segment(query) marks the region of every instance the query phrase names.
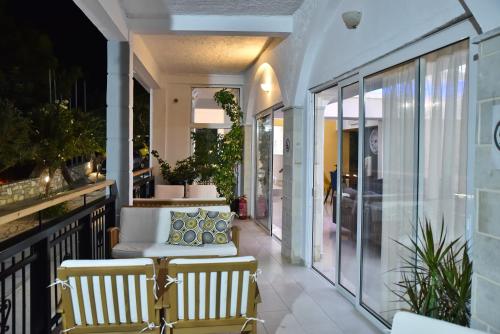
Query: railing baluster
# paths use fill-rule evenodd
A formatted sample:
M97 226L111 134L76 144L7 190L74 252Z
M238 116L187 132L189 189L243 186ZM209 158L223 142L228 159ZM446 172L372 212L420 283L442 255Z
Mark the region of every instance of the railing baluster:
M1 299L0 309L1 307L0 322L0 333L2 334L7 333L9 329L8 326L8 320L6 314L6 310L8 301L6 300L5 291L5 282L3 278L1 281L0 293ZM3 261L1 264L1 267L2 273L5 269L5 265Z
M89 214L79 220L79 224L82 228L79 233L79 259L92 259L92 240L91 221L90 214Z
M16 270L11 276L12 280L11 285L11 291L12 295L11 299L12 303L11 314L12 314L11 321L12 329L11 333L16 333L16 282L15 278L16 274ZM12 257L11 262L12 267L16 264L15 257Z
M50 291L47 287L50 283L50 269L49 242L48 238L45 238L33 245L33 251L36 257L30 268L31 269L30 278L30 296L31 300L30 305L36 305L36 312L32 309L30 313L31 317L30 323L31 327L30 334L47 333L50 331L49 325L51 317L50 305L51 305Z
M23 265L21 270L22 280L22 333L26 333L26 307L27 309L26 300L26 279L25 270L26 266ZM25 251L23 250L21 254L21 261L24 262L25 258Z

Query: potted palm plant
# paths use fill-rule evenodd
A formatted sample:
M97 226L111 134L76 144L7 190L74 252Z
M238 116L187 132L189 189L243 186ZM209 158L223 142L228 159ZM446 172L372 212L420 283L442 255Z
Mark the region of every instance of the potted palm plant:
M430 222L426 221L425 225L420 224L420 237L412 239L409 245L396 241L401 246L409 252L409 256L403 258L403 266L397 270L401 272L401 280L396 283L396 288L391 291L408 307L407 311L464 326L469 326L471 313L470 308L472 277L472 262L468 257L468 243L458 238L448 242L443 221L437 239L434 234Z

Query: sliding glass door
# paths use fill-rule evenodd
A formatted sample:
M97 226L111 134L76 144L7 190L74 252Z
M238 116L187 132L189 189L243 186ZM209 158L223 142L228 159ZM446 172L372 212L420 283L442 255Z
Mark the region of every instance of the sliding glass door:
M337 186L339 157L338 148L339 129L338 104L339 97L338 87L334 86L315 95L314 110L315 143L314 154L314 190L313 247L313 267L332 282L336 282L337 255L337 233L338 229L337 208Z
M418 174L418 155L416 151L418 140L417 85L417 61L412 61L364 79L364 95L365 117L364 123L363 190L363 205L362 252L361 267L362 273L361 304L387 321L391 319L395 309L399 309L401 305L397 305L395 296L390 290L400 278L400 273L395 269L401 266L402 249L396 242L409 245L409 238L415 230L417 207L416 197L417 191L416 185Z
M271 170L272 166L272 126L272 113L268 112L258 116L256 120L256 168L255 191L255 220L267 230L271 232L271 221L270 217L271 212L270 199L271 198L272 176Z
M373 74L353 77L350 82L342 82L315 95L314 215L313 232L313 267L339 285L341 291L360 308L364 309L387 325L391 324L395 311L408 306L400 302L394 293L401 278L402 259L416 256L400 245L411 245L411 240L418 239L419 224L428 221L437 233L443 221L449 240L464 236L466 221L467 175L466 171L468 142L467 123L468 60L469 56L468 41L463 41ZM336 203L332 207L331 219L321 219L332 197ZM337 137L334 150L325 143L333 129ZM325 122L327 113L336 121L334 128L328 129ZM326 243L331 233L330 229L335 231L336 243ZM335 152L333 160L326 156L327 151ZM333 256L337 262L323 260ZM330 187L338 188L330 194ZM338 272L333 277L327 272ZM334 90L339 98L332 97ZM328 179L327 169L332 172ZM338 168L331 167L338 162Z
M282 234L282 199L283 193L282 189L283 185L283 128L284 124L283 112L281 109L271 108L258 115L256 119L256 174L255 187L256 191L255 200L255 218L257 222L277 238L281 240Z

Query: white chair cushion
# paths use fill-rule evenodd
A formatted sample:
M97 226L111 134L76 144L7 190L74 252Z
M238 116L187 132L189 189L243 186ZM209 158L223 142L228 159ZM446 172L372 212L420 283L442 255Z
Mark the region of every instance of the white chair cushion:
M66 260L61 263L60 267L70 268L93 267L117 267L132 266L149 265L153 265L154 261L149 258L135 258L131 259L119 259L97 260Z
M185 207L124 207L121 209L120 222L120 243L124 242L145 243L165 243L168 239L171 223L171 211L186 212L195 212L201 208L206 210L226 212L230 212L230 207L224 204L219 206Z
M237 255L237 249L233 242L230 242L226 244L208 244L201 246L187 246L171 245L164 243L150 243L128 242L119 242L112 250L112 254L113 258L125 258L148 257L171 257L194 256L233 256Z
M430 318L407 312L397 312L394 318L391 334L468 334L480 334L485 332L479 331L464 327L463 327L446 322Z
M247 312L250 275L255 274L249 272L249 270L240 271L229 271L221 272L220 279L221 288L220 289L219 304L220 314L216 314L217 292L216 284L217 280L217 272L201 272L199 276L199 296L198 315L199 319L210 319L225 318L228 304L230 305L229 309L230 317L245 315ZM195 319L196 303L195 282L196 278L194 273L188 271L187 276L187 280L184 277L187 273L180 273L176 276L178 280L177 289L178 316L179 320L191 320ZM245 256L243 257L215 258L201 259L173 259L170 264L184 264L189 265L227 263L248 263L256 260L251 256ZM242 275L241 299L240 310L237 309L237 305L239 282L239 275ZM207 311L205 308L206 288L209 288L209 307ZM185 299L184 292L184 285L186 280L188 285L188 295ZM188 314L184 315L184 303L188 302ZM231 289L228 296L228 287L229 277L231 277ZM207 275L210 275L210 286L207 286Z
M169 262L171 264L201 264L214 263L212 264L221 263L238 263L251 262L257 260L252 256L241 256L240 257L236 257L214 258L202 258L198 259L194 258L182 259L183 258L174 259Z
M99 277L94 275L76 277L72 276L68 276L68 282L71 287L70 293L75 323L77 325L87 324L88 325L105 324L104 312L107 312L109 323L114 324L126 322L126 315L125 302L129 305L129 313L132 323L139 323L148 322L147 279L145 269L144 274L136 275L116 275L117 293L117 299L114 298L112 287L111 276L104 276L103 280L104 284L105 298L107 307L105 309L101 299L101 289ZM93 260L66 260L61 263L61 267L68 268L126 267L129 266L152 266L154 269L154 260L146 258L129 259ZM86 317L82 318L79 301L78 300L82 299ZM129 292L127 297L124 292L124 280L128 281ZM136 279L138 281L140 301L136 297ZM81 288L81 296L75 287L77 286L77 280L80 280ZM92 315L92 303L95 307L96 311L96 320ZM140 320L138 310L139 306L141 309L142 317ZM118 309L118 314L115 314L115 303ZM94 294L91 294L91 287Z

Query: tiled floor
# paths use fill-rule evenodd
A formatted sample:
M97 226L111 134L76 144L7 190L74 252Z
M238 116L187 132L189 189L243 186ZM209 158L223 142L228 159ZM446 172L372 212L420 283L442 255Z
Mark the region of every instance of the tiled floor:
M259 334L272 334L276 333L299 334L307 333L316 334L364 334L379 333L379 331L357 312L351 304L335 290L333 286L313 270L304 267L291 265L281 258L280 243L267 235L264 231L251 220L235 222L242 228L240 243L241 255L252 255L257 258L262 272L258 279L258 283L262 298L262 302L258 307L258 317L265 320L264 324L260 325Z

